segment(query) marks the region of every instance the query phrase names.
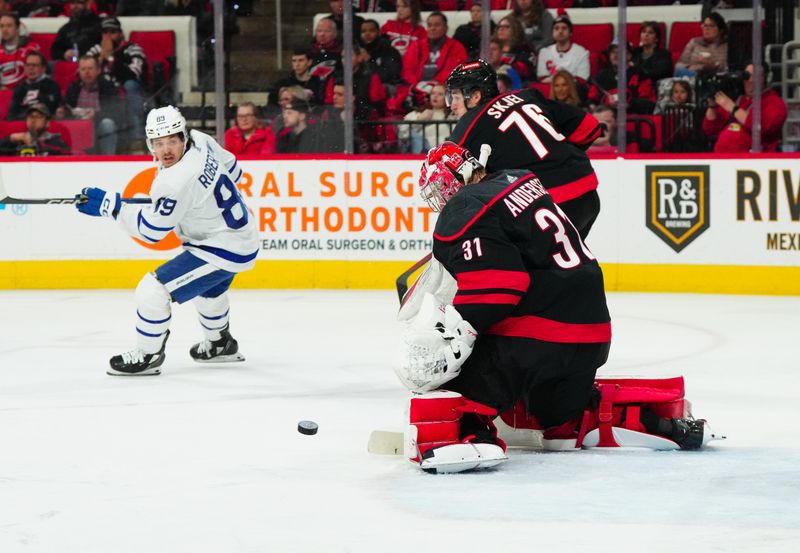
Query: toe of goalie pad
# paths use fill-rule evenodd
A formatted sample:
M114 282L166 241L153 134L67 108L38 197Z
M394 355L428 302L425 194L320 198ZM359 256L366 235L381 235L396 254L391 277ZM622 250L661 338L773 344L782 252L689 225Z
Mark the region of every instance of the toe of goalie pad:
M436 474L445 474L492 468L507 460L504 449L496 444L480 443L461 443L442 446L428 450L421 456L420 467L425 472Z
M595 429L588 432L583 439L582 446L587 449L620 450L646 449L653 450L675 450L680 449L679 445L675 442L669 439L651 434L640 432L619 427L612 427L611 430L614 441L618 446L606 447L599 446L601 438L601 434L599 429Z

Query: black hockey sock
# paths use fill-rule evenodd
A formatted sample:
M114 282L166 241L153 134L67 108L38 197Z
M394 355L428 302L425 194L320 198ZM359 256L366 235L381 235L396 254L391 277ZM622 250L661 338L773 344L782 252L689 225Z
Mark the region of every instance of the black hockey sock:
M674 426L671 420L660 417L647 408L643 406L640 411L640 420L648 433L665 437L672 439L674 432Z

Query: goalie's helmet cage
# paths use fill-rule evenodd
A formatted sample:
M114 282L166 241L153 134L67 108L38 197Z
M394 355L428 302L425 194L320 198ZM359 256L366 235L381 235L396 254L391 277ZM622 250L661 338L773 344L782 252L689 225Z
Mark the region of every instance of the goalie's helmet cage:
M176 134L182 134L185 145L188 139L186 120L177 108L170 106L153 109L148 113L145 126L145 132L148 149L153 153L152 140Z
M446 82L446 100L449 107L452 96L452 91L461 91L466 102L474 90L480 90L482 97L480 103L484 103L499 95L497 83L497 74L490 64L481 59L459 64L449 75Z
M421 168L419 184L421 197L426 201L432 211L437 212L462 188L469 182L474 172L484 168L473 155L466 149L450 141L445 142L429 151Z

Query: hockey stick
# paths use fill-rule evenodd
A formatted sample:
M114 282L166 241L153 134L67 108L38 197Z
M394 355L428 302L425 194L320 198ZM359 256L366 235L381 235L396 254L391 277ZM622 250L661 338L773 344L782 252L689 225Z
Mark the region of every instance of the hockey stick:
M53 204L73 204L80 203L86 200L86 196L77 193L74 197L68 198L39 198L35 199L27 198L17 198L9 196L0 197L0 204L9 205L21 205L42 204L46 205ZM145 204L152 203L151 198L121 198L122 203L139 204ZM0 189L0 192L5 192Z
M425 256L416 262L399 276L396 280L396 287L400 303L402 305L404 297L408 291L409 287L409 281L413 274L430 261L433 253L429 253Z

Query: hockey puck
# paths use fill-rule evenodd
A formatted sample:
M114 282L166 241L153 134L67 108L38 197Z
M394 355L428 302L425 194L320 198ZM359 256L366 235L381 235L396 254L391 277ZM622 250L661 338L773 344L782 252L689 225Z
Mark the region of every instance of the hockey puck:
M318 424L312 421L304 420L298 423L297 431L302 434L309 435L313 435L317 433L318 429Z

